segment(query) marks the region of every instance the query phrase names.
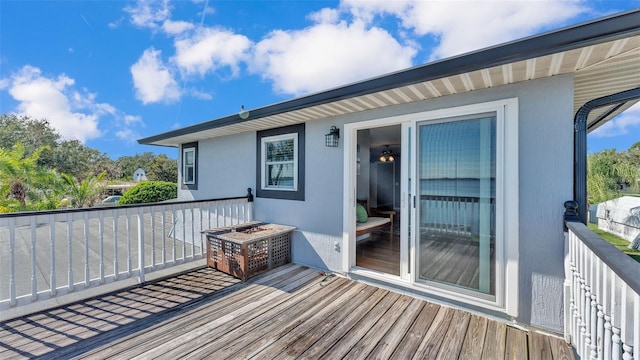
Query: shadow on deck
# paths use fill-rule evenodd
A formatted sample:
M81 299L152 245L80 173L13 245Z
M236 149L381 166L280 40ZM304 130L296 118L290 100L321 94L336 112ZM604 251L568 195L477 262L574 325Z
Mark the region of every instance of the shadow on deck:
M519 329L469 313L437 305L339 277L326 276L316 271L295 265L286 265L243 283L222 273L206 268L55 309L0 323L0 358L118 358L255 358L349 358L504 359L573 359L572 349L561 339Z

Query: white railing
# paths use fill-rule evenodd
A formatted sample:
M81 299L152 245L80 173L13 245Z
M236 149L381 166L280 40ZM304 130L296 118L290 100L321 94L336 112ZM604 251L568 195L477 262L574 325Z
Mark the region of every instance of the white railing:
M480 233L479 225L479 221L481 209L481 199L477 197L449 196L436 195L422 195L419 197L420 205L420 228L425 231L435 233L443 233L451 235L476 236ZM495 223L495 202L492 198L488 203L489 215L491 220L491 233L494 233Z
M6 310L63 295L134 277L144 283L146 274L206 257L205 237L200 231L252 221L252 195L242 197L184 202L170 202L149 204L40 212L6 214L0 215L0 311Z
M565 222L567 229L565 244L565 337L574 347L582 359L589 359L640 360L640 264L621 252L592 231L572 215Z

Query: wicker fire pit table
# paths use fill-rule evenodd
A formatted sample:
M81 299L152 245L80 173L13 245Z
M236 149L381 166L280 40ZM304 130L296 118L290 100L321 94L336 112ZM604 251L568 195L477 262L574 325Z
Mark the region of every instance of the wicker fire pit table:
M290 241L291 233L296 227L254 221L237 225L203 231L207 238L207 265L245 281L249 278L258 274L289 262L291 258L291 246Z

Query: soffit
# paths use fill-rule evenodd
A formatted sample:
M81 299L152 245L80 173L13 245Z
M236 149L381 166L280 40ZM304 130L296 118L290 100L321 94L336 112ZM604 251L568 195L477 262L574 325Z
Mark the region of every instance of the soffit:
M574 113L587 102L594 99L640 86L640 35L556 53L488 68L454 75L349 98L242 122L232 123L222 126L151 142L156 145L171 146L211 138L250 131L256 131L370 110L399 105L488 88L564 74L575 73L574 102ZM588 122L591 123L609 109L596 109L590 114ZM632 105L627 104L608 116L609 118Z

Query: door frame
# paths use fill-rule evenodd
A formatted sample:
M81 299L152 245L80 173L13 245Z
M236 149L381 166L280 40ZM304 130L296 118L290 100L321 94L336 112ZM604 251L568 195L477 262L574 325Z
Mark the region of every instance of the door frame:
M344 124L344 157L343 168L345 179L343 189L343 226L342 259L343 271L407 287L411 289L442 298L481 307L514 316L518 316L519 270L519 198L518 165L518 98L508 98L500 100L407 114L348 124ZM502 167L500 186L496 185L496 195L500 202L496 209L496 228L503 240L499 264L496 259L496 267L500 266L500 271L496 271L496 291L495 302L462 292L434 286L416 281L415 268L416 236L409 240L409 216L412 226L411 233L416 234L416 222L414 206L416 185L414 180L411 189L412 199L402 195L408 188L409 175L415 180L416 146L417 133L414 125L418 122L496 111L499 124L496 130L497 153L496 158L497 166ZM356 190L356 168L357 130L390 125L402 125L402 149L408 156L402 156L401 208L412 215L401 217L401 244L406 244L407 250L403 254L401 248L401 277L355 269L355 205L357 197ZM411 129L411 149L408 149L408 129ZM407 260L413 269L408 269ZM410 157L413 164L407 163Z

